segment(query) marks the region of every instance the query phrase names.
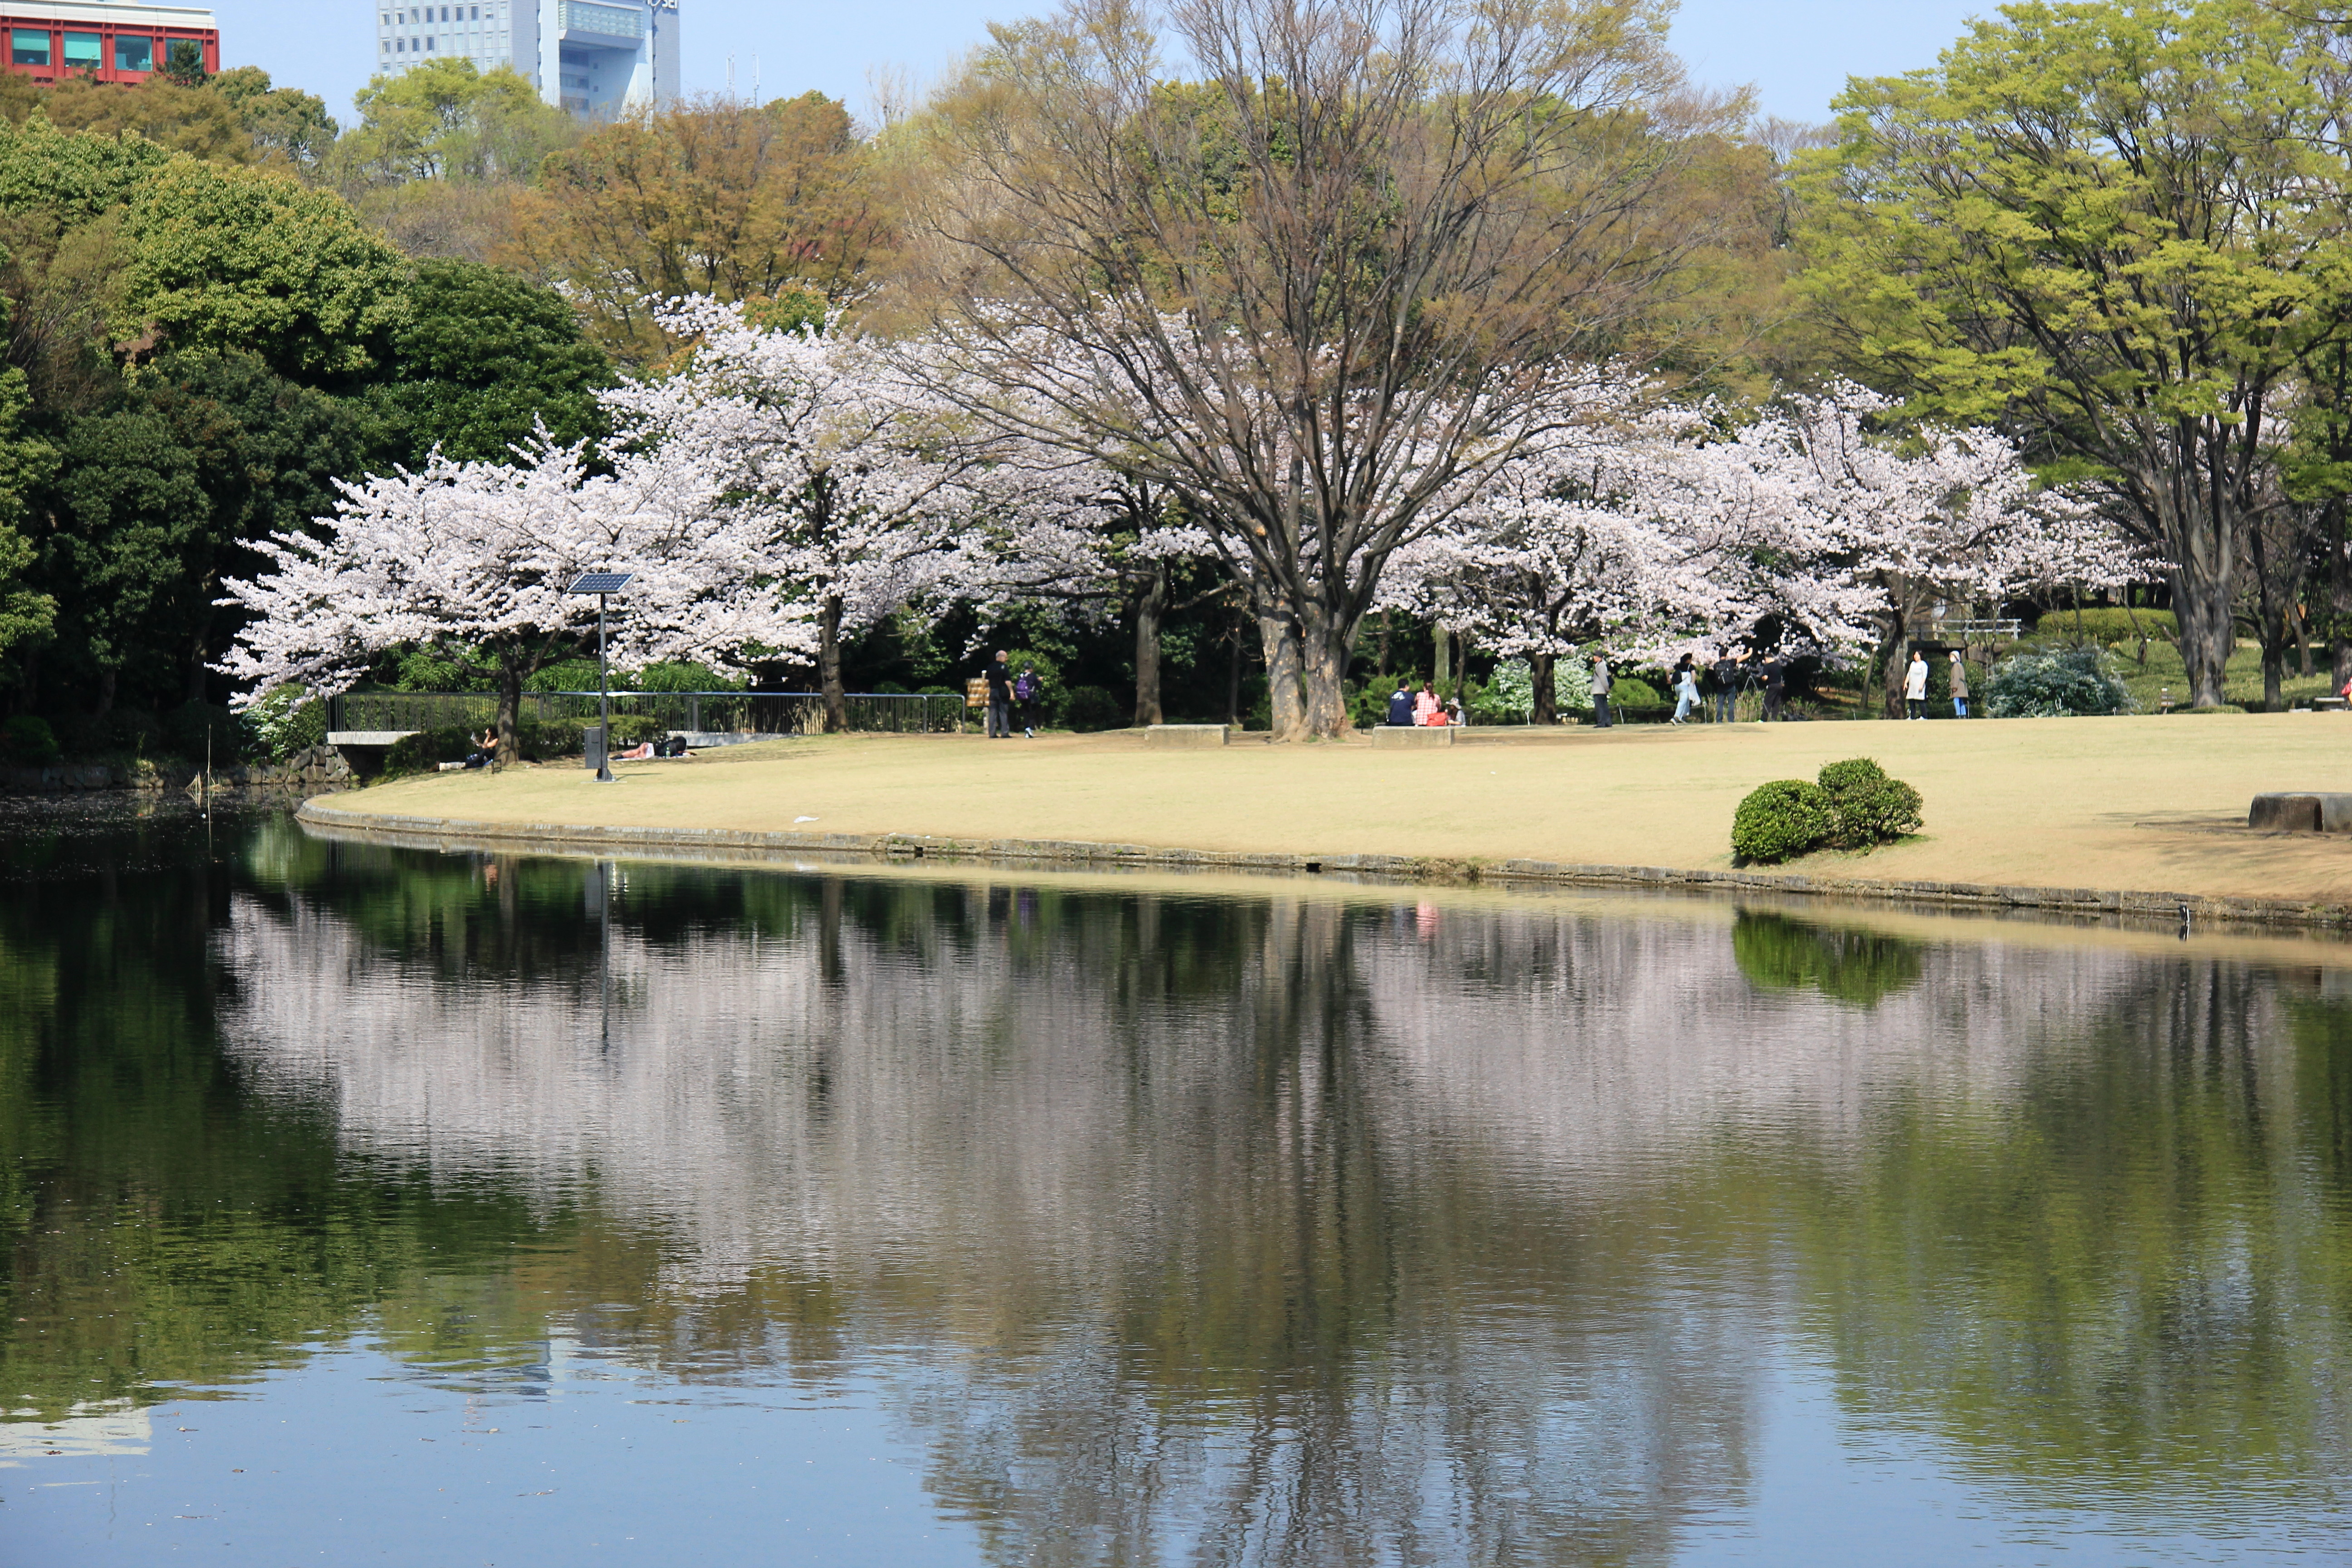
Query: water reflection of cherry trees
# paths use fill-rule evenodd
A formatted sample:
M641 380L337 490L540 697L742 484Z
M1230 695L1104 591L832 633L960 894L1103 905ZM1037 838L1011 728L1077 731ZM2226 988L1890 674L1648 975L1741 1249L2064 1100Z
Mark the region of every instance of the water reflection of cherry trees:
M222 1016L229 1048L272 1100L322 1107L347 1148L580 1214L606 1250L636 1258L668 1314L633 1352L693 1377L885 1355L943 1507L984 1520L1006 1560L1434 1561L1649 1556L1694 1512L1738 1504L1753 1458L1759 1355L1791 1328L1823 1345L1853 1419L1930 1427L2003 1485L2068 1474L2109 1499L2168 1485L2323 1475L2344 1453L2342 1109L2313 1110L2314 1034L2341 1015L2319 981L2095 947L1907 941L1766 914L1716 920L1607 918L1567 906L1482 910L539 867L476 890L454 966L450 918L348 913L333 898L236 899L216 940L236 990ZM511 963L510 943L539 942L558 874L578 924L562 963Z

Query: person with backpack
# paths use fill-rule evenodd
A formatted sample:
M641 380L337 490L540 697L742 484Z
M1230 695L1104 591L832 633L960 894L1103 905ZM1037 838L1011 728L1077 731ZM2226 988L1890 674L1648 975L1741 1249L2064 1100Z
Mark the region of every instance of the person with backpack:
M1744 677L1743 654L1736 649L1727 648L1714 665L1712 674L1715 689L1717 722L1735 722L1737 697Z
M1019 709L1025 737L1034 739L1043 689L1042 681L1034 673L1033 668L1024 666L1012 686L1013 698Z

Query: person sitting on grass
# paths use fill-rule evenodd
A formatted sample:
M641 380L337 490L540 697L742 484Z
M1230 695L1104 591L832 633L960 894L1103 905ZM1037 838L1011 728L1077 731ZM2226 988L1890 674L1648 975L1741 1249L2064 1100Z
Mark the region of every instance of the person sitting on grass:
M1385 722L1388 726L1407 727L1414 724L1414 703L1408 678L1401 675L1396 681L1396 689L1388 700Z
M466 757L463 766L467 770L476 770L492 766L496 763L499 742L496 730L492 728L484 730L476 743L476 749Z

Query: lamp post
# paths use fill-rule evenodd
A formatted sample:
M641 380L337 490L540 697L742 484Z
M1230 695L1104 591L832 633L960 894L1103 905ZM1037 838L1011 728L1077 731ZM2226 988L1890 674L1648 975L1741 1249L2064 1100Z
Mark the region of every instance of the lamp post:
M625 590L635 575L629 573L594 572L579 574L565 590L571 595L594 595L598 600L598 629L600 717L596 782L614 782L609 764L610 742L609 724L609 684L606 667L606 603L608 596Z

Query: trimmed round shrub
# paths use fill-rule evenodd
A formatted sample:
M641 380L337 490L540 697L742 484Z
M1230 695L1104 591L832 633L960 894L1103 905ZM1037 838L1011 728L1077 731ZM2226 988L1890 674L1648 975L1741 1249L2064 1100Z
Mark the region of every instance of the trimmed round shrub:
M1669 706L1668 700L1647 681L1637 677L1619 675L1613 678L1611 690L1608 695L1612 708L1645 708ZM1587 681L1588 702L1590 699L1589 668Z
M1735 858L1742 863L1776 863L1804 853L1826 841L1835 827L1835 818L1828 794L1813 782L1783 779L1760 785L1742 800L1736 812L1731 837Z
M16 765L41 765L58 760L61 751L48 723L38 716L20 715L7 719L0 728L0 759Z
M1985 712L1994 718L2110 715L2130 711L2135 704L2122 680L2112 672L2112 657L2100 647L2084 647L2046 653L2020 654L1997 667L1985 692Z
M1131 716L1110 691L1098 686L1084 685L1069 689L1062 707L1065 722L1071 730L1084 731L1103 731L1126 726Z
M1922 798L1910 784L1890 778L1873 759L1856 758L1824 764L1817 779L1830 804L1833 823L1827 842L1842 849L1865 849L1916 831L1921 825Z
M1916 832L1922 825L1922 799L1916 789L1899 780L1885 778L1834 795L1832 805L1836 821L1832 841L1842 847L1860 850Z
M1881 765L1867 758L1854 758L1824 764L1817 776L1818 784L1834 797L1842 794L1886 781L1888 777Z

